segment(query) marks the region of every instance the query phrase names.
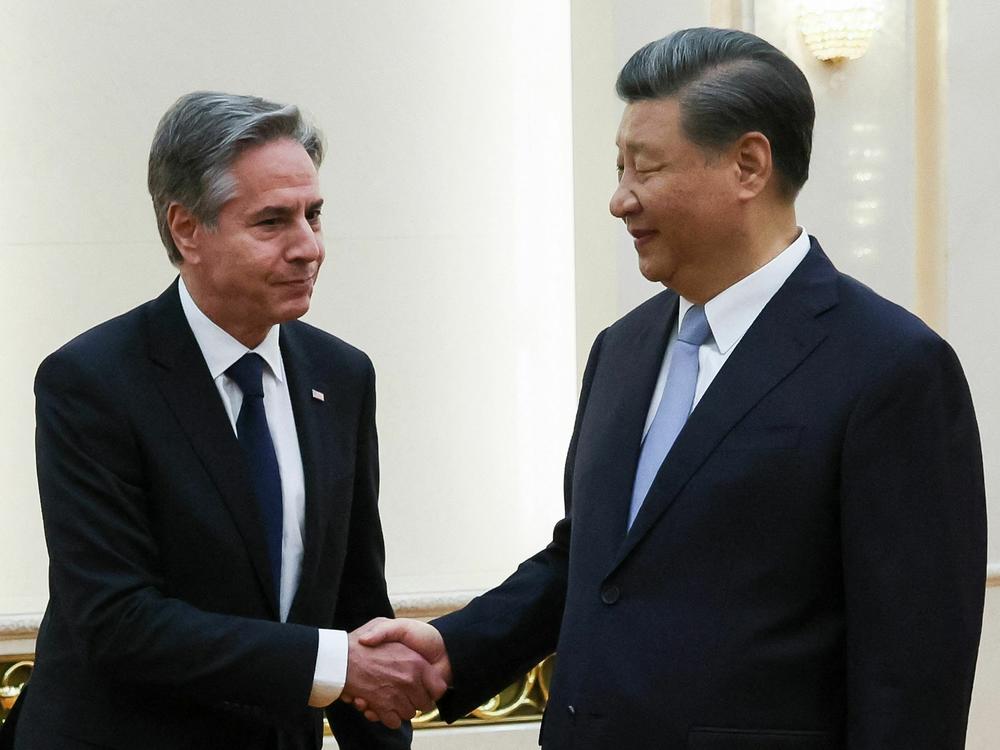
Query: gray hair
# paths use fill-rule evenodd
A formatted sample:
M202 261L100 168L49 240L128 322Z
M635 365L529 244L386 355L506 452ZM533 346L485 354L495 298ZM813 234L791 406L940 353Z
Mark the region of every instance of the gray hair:
M626 102L678 96L683 133L694 143L707 149L718 149L730 144L746 132L762 132L770 143L782 193L788 198L794 198L808 178L815 108L809 84L801 70L783 53L763 39L743 31L702 27L682 30L642 47L633 55L620 72L616 85L617 94Z
M179 98L161 118L153 139L148 162L148 187L152 200L160 235L172 264L181 265L183 259L171 235L167 219L167 209L173 201L181 204L209 228L214 227L222 206L234 196L235 184L230 169L235 160L248 147L288 137L300 143L318 169L323 159L323 142L320 130L304 120L297 106L278 104L258 97L212 92L194 92Z

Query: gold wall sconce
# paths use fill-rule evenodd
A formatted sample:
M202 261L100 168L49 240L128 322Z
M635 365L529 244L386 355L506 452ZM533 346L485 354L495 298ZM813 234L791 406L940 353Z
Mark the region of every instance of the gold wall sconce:
M799 26L807 46L818 60L833 63L860 58L866 51L874 33L881 26L884 10L884 0L800 0Z

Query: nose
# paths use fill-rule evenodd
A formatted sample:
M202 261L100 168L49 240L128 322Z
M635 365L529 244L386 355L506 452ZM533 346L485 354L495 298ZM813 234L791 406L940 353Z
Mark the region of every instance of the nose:
M624 182L620 182L613 193L610 200L609 207L610 213L617 218L625 220L640 209L640 205L638 199L632 191L626 186Z
M321 258L324 252L323 248L322 233L318 228L313 226L307 218L303 216L294 225L288 246L287 253L290 260L296 260L308 262L312 262Z

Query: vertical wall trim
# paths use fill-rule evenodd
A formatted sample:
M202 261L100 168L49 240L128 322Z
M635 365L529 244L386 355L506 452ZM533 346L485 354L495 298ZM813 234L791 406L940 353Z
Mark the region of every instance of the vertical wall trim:
M945 203L946 191L944 161L945 135L944 126L947 67L947 33L946 28L947 0L919 0L912 4L914 16L914 88L915 204L914 208L916 311L925 321L943 335L947 328L947 285L948 257Z
M592 343L598 332L615 320L617 313L616 225L609 213L608 204L614 184L615 151L614 142L621 106L614 93L614 85L617 73L614 46L615 13L613 0L572 0L570 7L572 63L572 101L574 219L577 369L579 386Z
M714 27L739 29L753 32L754 26L754 0L709 0L709 24Z

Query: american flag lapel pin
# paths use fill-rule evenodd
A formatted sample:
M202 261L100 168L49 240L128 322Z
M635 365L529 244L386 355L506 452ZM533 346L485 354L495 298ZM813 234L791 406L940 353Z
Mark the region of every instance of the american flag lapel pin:
M325 397L324 393L316 389L312 389L311 393L313 398L316 400L323 402L325 401Z

